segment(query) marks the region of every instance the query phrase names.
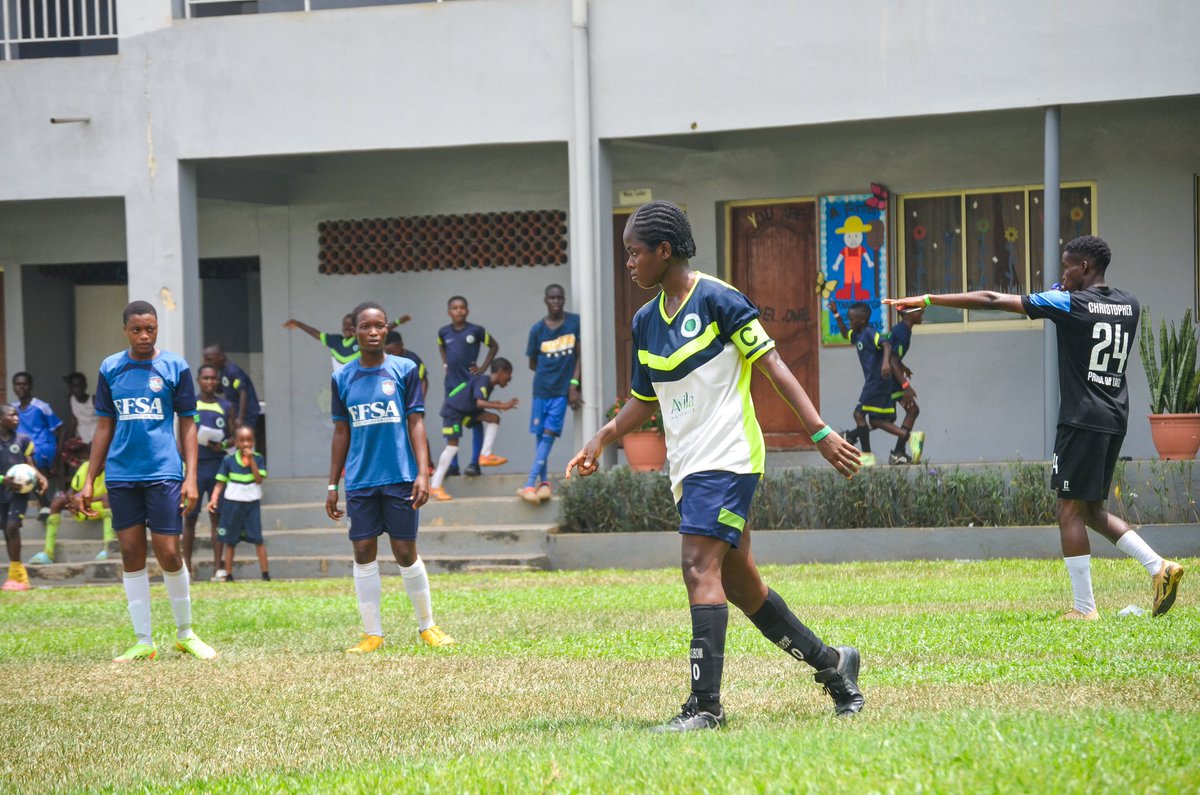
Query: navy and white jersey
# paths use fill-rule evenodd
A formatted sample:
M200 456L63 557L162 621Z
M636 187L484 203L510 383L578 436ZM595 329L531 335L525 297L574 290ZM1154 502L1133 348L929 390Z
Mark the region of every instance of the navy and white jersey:
M536 369L533 381L533 398L559 397L568 395L579 352L580 320L578 314L566 313L559 328L551 329L543 318L533 325L530 331L526 352L526 357L536 357Z
M235 448L223 457L215 479L224 485L222 498L236 502L256 502L262 500L263 492L261 484L256 482L252 468L242 461L243 452ZM253 455L257 463L259 474L264 480L267 476L267 469L264 456L256 450Z
M451 323L438 330L438 343L445 353L446 368L444 385L447 393L456 386L467 381L471 376L470 367L477 363L481 346L490 346L490 337L484 327L474 324L468 323L461 329L455 329Z
M214 451L205 442L226 442L231 438L233 430L230 426L234 412L229 402L216 395L214 401L210 402L198 398L196 404L197 413L196 417L198 436L198 461L219 461L226 455L225 451Z
M114 435L107 455L105 471L107 482L144 482L183 479L183 463L178 451L174 429L175 417L192 418L196 413L196 401L191 373L186 361L177 354L161 350L152 360L134 360L125 350L106 358L101 364L94 401L97 415L115 419Z
M32 459L35 449L34 443L29 435L19 432L14 432L6 438L0 438L0 478L15 464L27 463L27 458ZM0 502L11 502L14 495L6 486L0 484Z
M1058 347L1060 391L1059 424L1118 434L1126 433L1128 418L1128 391L1125 373L1139 323L1140 305L1133 295L1112 287L1095 286L1072 292L1052 291L1022 296L1023 309L1030 318L1046 318L1055 324Z
M902 321L894 325L888 337L892 349L902 361L911 348L912 330L908 324ZM893 373L890 384L893 392L902 391L903 378L898 377L902 373Z
M346 491L414 481L418 473L407 424L408 414L424 413L424 397L421 390L417 366L407 359L388 355L381 366L374 368L363 367L360 358L352 361L332 377L332 420L347 423L350 429L350 444L345 471Z
M342 337L340 333L329 333L321 332L319 336L320 342L328 348L334 365L334 371L340 370L344 365L360 356L360 350L356 337Z
M870 399L890 394L892 390L890 375L886 380L881 374L881 367L883 360L883 345L887 337L869 325L851 333L850 340L856 349L864 377L864 383L859 402L864 403Z
M480 373L472 376L465 382L450 390L442 407L441 416L445 417L466 416L472 416L483 410L478 407L477 400L489 401L492 388L490 375L486 373Z
M683 479L690 474L707 471L726 471L744 474L763 473L765 464L765 444L750 394L752 363L776 346L758 321L759 310L738 290L718 279L695 271L696 282L674 316L667 315L663 293L637 311L632 324L634 350L631 393L637 400L658 401L666 438L672 486L677 502L681 497Z

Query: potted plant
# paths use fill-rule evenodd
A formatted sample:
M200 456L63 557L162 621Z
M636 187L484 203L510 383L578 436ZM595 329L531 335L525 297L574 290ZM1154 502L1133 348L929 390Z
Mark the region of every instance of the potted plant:
M636 430L625 435L621 441L630 468L636 471L660 471L666 462L666 446L660 416L656 413L649 418ZM619 397L609 408L605 417L611 420L631 398Z
M1190 307L1177 330L1173 322L1169 329L1165 320L1160 321L1157 351L1149 310L1142 311L1140 350L1151 393L1150 421L1152 437L1160 458L1168 460L1189 460L1195 457L1200 445L1200 416L1197 412L1200 372L1197 368L1197 334Z

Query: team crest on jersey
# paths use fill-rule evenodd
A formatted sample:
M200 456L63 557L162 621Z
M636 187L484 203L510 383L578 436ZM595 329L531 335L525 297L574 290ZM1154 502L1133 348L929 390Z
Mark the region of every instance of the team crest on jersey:
M218 417L215 421L215 427L220 428L225 428L225 422L224 418Z
M696 336L700 333L702 325L699 315L693 312L686 315L683 319L680 329L682 336L686 338L692 338Z
M390 396L394 394L396 390L396 386L395 382L389 379L384 379L381 385L382 390L384 394Z
M473 344L476 340L475 336L472 334L468 334L466 338L466 342L469 344Z
M20 452L20 448L18 444L14 443L9 447L10 452L14 454L18 454Z
M160 392L163 387L163 379L159 376L150 376L148 384L149 388L152 392Z

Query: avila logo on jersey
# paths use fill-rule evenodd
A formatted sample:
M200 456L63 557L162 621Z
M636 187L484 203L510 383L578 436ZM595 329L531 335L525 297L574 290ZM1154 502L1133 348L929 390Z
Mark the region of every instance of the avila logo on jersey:
M117 408L119 421L132 420L164 420L162 398L137 397L135 398L123 398L114 400L115 407Z
M347 407L350 414L352 427L358 427L383 423L398 423L402 421L403 416L394 400L388 400L357 404L353 404Z

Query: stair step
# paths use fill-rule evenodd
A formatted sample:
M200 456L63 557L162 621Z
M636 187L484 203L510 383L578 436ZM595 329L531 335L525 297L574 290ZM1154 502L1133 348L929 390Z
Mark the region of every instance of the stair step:
M558 514L556 497L547 503L533 505L513 496L470 497L443 502L431 501L420 509L421 528L461 526L481 528L497 524L519 524L542 525L554 523ZM273 529L304 527L334 527L339 526L327 517L324 502L297 503L262 505L263 527Z
M527 473L498 473L485 468L483 475L476 477L448 477L444 484L447 491L457 497L498 497L515 496L516 491L525 484ZM303 503L323 498L327 491L328 478L324 477L314 478L292 478L276 480L267 479L264 483L264 504ZM560 478L552 476L550 480L556 490L561 482Z

